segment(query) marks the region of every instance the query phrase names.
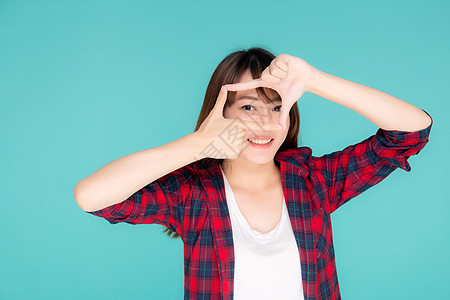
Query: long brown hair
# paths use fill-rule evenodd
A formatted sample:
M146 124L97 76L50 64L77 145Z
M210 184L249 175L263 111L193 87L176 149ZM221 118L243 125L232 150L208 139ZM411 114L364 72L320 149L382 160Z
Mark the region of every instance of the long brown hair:
M239 50L230 54L221 61L213 73L206 90L205 96L195 129L196 132L214 107L222 85L240 82L239 81L244 72L249 69L253 78L259 78L264 70L269 66L271 62L276 56L267 50L259 47L253 47L246 50ZM289 111L290 125L285 140L276 153L289 149L298 147L298 138L300 122L299 111L296 102ZM255 89L264 102L269 103L281 99L280 95L275 90L265 87L259 87ZM229 91L225 107L228 107L234 104L236 92ZM172 238L179 238L179 234L167 228L162 231Z

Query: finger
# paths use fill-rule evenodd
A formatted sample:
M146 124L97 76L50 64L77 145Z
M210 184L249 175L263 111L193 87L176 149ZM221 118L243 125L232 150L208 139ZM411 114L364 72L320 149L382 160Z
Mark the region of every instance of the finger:
M280 54L280 55L276 57L276 63L286 71L288 71L289 67L289 61L291 57L290 55L284 54Z
M273 64L272 63L269 67L270 72L272 75L281 79L283 79L287 77L287 72L286 72L277 66Z
M288 72L288 65L280 60L279 60L275 62L275 65L282 70L286 72Z
M267 86L269 85L260 79L254 79L254 80L246 82L237 83L231 84L226 84L225 87L226 87L228 91L236 91L243 90L254 89L258 87L262 87Z
M268 71L266 72L264 71L261 75L261 79L269 85L270 84L275 85L279 83L282 79L278 77L274 76ZM274 89L273 87L270 88Z
M283 128L280 124L276 123L262 122L246 121L240 120L240 123L246 128L252 130L258 130L271 131L275 131L282 130Z
M289 108L282 106L280 117L280 123L283 127L283 129L286 129L287 127L287 121L289 117L289 114L290 108Z
M214 110L213 114L217 117L222 117L223 119L223 111L227 98L227 88L224 86L222 86L216 101L216 103L213 109Z

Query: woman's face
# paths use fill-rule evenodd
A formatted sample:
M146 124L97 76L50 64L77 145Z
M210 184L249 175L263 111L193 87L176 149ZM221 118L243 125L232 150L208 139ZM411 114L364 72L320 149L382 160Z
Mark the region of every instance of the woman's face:
M279 123L280 117L281 101L267 104L259 97L255 89L236 91L236 101L231 107L225 107L223 116L227 119L239 119L249 121L268 123ZM272 161L276 153L286 138L290 122L289 117L287 129L270 131L247 129L244 136L246 141L239 158L243 157L252 162L258 164L263 164ZM239 82L245 82L253 80L250 70L246 70ZM248 139L266 140L273 139L268 145L260 145L252 143Z

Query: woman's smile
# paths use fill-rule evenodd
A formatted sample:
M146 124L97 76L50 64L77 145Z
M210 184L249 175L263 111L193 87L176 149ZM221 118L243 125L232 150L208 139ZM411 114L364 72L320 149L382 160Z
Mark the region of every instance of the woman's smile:
M258 149L263 149L268 148L274 143L272 143L274 139L270 139L270 138L265 140L261 139L262 140L257 139L255 140L251 139L247 139L250 144L254 147Z

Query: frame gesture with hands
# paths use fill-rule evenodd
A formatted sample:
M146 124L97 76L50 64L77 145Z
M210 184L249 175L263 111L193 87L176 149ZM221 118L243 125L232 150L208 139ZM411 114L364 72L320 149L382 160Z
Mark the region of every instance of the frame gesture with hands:
M309 64L304 60L300 58L286 54L279 54L262 73L260 78L251 81L231 84L226 84L225 86L228 91L236 91L252 89L260 87L267 87L277 91L281 98L282 102L280 122L284 130L287 126L287 121L289 117L289 113L291 108L296 102L303 95L305 91L309 91L313 83L316 74L318 70Z

